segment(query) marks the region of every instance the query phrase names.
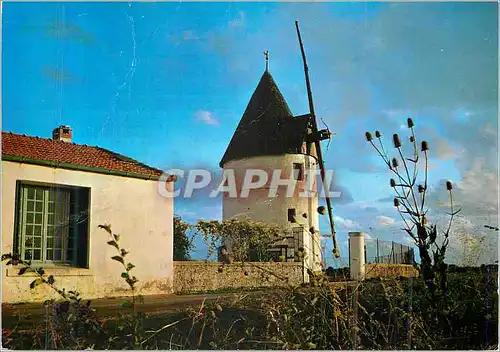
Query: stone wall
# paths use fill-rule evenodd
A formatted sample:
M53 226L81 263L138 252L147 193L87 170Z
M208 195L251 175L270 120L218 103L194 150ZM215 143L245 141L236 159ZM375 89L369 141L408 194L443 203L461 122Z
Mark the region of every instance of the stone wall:
M365 278L384 277L397 277L401 276L406 277L414 277L418 276L418 272L412 265L402 264L387 264L375 263L365 264Z
M275 286L298 285L303 282L303 273L302 264L296 262L260 263L236 263L223 265L219 263L213 262L189 261L183 262L174 262L174 270L173 291L177 292L214 290L228 288L256 288L268 286Z

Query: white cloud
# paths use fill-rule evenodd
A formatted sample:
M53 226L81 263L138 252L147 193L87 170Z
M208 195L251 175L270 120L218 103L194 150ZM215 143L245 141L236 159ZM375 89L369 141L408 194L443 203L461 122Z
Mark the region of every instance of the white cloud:
M187 218L192 219L196 218L197 215L196 212L187 210L188 209L180 209L175 212L176 214L177 215L183 218Z
M457 154L453 148L445 139L442 138L437 141L436 151L436 155L440 160L444 160L456 158Z
M402 236L401 239L402 244L408 245L411 246L415 246L415 242L410 236L406 235L404 236Z
M381 113L391 118L394 118L403 119L411 115L411 111L410 111L406 109L393 109L389 108L387 109L382 109ZM401 129L406 129L408 128L406 124L402 124L401 126L400 124Z
M193 30L182 31L182 39L186 41L193 40L197 40L198 38L196 34Z
M493 171L485 162L485 158L475 158L467 171L463 174L462 181L454 182L453 195L455 209L462 209L460 215L468 218L473 217L483 217L485 220L491 218L497 218L498 212L498 198L499 192L498 173ZM429 206L439 206L438 213L442 213L449 210L449 206L450 202L448 192L445 191L445 180L441 180L438 186L429 193L428 201Z
M358 223L355 221L338 216L334 216L334 221L341 226L347 229L359 229L360 227L359 223Z
M473 266L482 264L492 263L498 259L498 242L497 233L493 231L487 230L482 226L478 226L471 220L464 217L457 217L454 221L450 234L450 238L447 257L450 263ZM442 241L442 235L439 235L439 241Z
M218 204L213 206L202 206L198 204L192 204L187 208L183 208L175 211L175 214L181 217L186 221L190 222L194 222L199 219L214 220L222 220L222 205Z
M219 204L215 206L209 206L203 207L199 213L199 217L202 219L209 220L217 220L221 221L222 219L222 213L223 209L222 208L222 204Z
M197 34L194 30L184 30L186 31L172 33L167 35L167 39L168 38L176 45L174 46L178 46L184 43L184 42L195 41L199 39L200 39Z
M238 17L228 22L228 26L231 27L243 27L245 24L245 16L244 12L240 11L238 13Z
M366 232L364 232L364 237L366 242L367 241L375 240L375 238L373 236Z
M380 226L390 226L395 224L395 219L390 217L384 216L377 216L377 225Z
M200 110L195 113L195 116L197 120L209 125L213 125L217 126L221 123L214 117L212 112L204 110Z
M499 174L487 169L484 164L484 160L477 158L474 162L473 167L464 174L462 181L458 183L458 189L461 194L461 199L458 200L465 206L468 206L473 209L480 209L482 213L496 214L498 211L498 196L499 192L498 175Z

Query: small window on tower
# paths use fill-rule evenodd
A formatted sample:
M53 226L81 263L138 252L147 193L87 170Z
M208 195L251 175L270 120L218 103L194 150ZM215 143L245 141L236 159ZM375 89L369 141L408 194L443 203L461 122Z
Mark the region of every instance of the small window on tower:
M294 163L293 166L294 179L301 181L304 180L304 167L302 163Z
M292 208L289 208L288 211L288 221L293 223L294 222L296 221L296 209Z

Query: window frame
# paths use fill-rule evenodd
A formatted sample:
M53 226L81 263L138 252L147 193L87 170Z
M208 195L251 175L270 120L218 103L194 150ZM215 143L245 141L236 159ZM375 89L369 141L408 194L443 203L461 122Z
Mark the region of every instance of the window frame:
M23 189L27 190L31 187L35 189L43 189L42 223L40 251L40 259L35 260L31 259L32 266L80 268L88 268L90 255L90 228L91 190L89 187L30 181L18 180L16 184L15 207L15 216L14 249L24 261L26 248L25 242L26 236L26 220L28 195L24 193ZM47 259L47 238L49 193L60 190L68 193L67 209L67 213L69 220L65 226L69 226L67 235L63 235L61 249L61 260ZM74 210L75 204L71 199L75 196L80 200L76 205L77 210L80 206L86 213L86 226L80 228L78 220L74 218L75 214ZM70 232L73 232L73 247L72 245L73 256L71 261L66 259ZM84 257L78 250L78 245L81 240L85 240L86 246L80 249L85 252ZM86 194L86 201L82 200L80 193ZM54 243L52 247L55 253L55 231L53 237ZM80 256L81 254L85 263L81 263ZM53 202L57 205L57 199Z
M304 179L304 174L305 170L304 167L304 163L298 163L294 162L293 165L293 176L294 180L301 181L305 180Z

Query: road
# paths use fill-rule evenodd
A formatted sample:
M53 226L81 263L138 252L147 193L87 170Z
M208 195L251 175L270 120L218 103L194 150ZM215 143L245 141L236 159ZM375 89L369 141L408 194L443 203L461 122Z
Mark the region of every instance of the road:
M155 295L147 295L143 296L144 301L136 306L137 311L146 313L146 315L155 315L175 312L188 307L199 306L203 301L210 302L218 300L226 300L243 296L244 295L260 295L271 292L268 289L261 291L253 291L233 293L213 293L199 294L177 295L173 294ZM21 319L25 323L35 322L44 318L47 313L47 309L42 303L35 303L7 304L2 304L2 328L11 328L17 324ZM117 297L115 298L109 298L95 299L91 300L92 307L96 309L97 315L104 318L113 317L120 313L131 313L133 309L122 307L121 302L128 297ZM355 282L331 282L329 286L338 288L355 284Z
M174 295L176 294L154 295L143 296L145 301L136 305L137 311L144 312L148 315L164 314L177 311L192 306L199 306L203 301L208 302L215 301L218 299L225 300L239 297L244 293L211 293L208 294ZM44 317L47 312L43 303L23 303L19 304L2 304L2 328L10 328L16 325L19 321L24 319L28 322L36 321ZM96 309L97 315L101 317L113 317L120 313L132 312L132 308L125 308L121 306L121 302L128 297L118 297L116 298L107 298L91 300L92 307ZM260 294L256 291L248 294Z

